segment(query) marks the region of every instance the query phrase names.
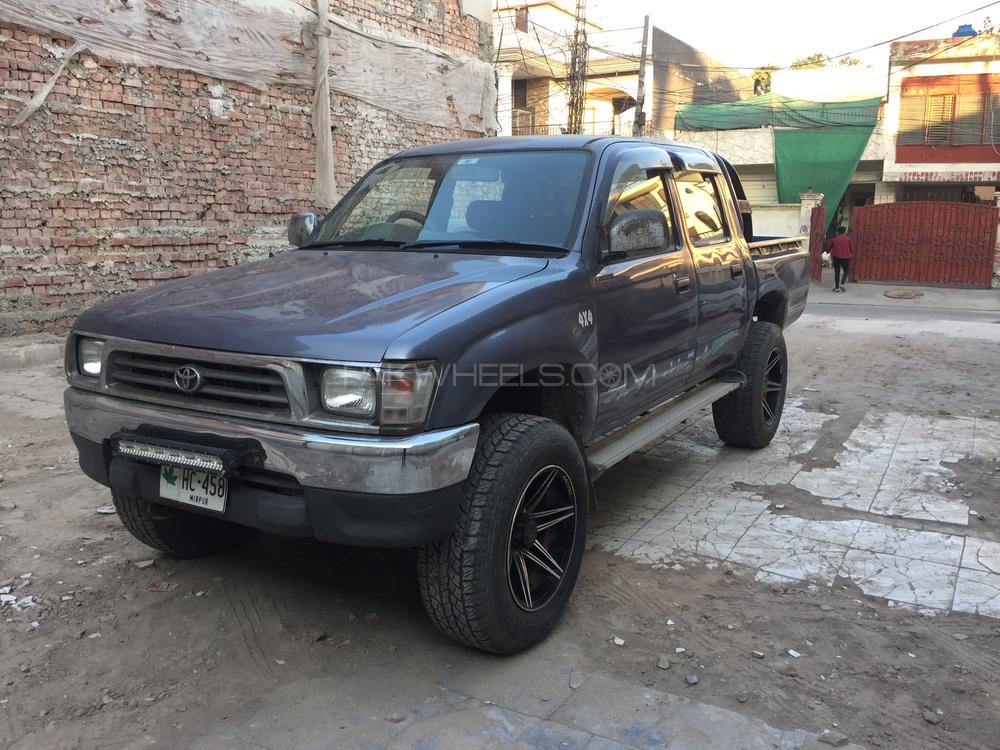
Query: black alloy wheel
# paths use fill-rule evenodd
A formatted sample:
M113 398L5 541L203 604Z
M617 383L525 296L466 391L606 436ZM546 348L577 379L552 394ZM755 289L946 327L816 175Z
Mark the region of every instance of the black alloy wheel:
M762 405L764 422L768 425L774 424L775 419L779 417L784 398L785 388L786 388L784 358L782 351L775 346L768 356L763 375Z
M555 594L563 580L577 542L576 533L577 494L568 473L561 466L549 465L539 470L526 484L515 509L508 538L508 582L512 596L519 607L528 612L537 611L546 605Z

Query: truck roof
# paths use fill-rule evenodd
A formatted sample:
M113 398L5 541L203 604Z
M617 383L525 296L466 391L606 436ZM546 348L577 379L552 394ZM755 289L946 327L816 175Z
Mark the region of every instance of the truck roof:
M600 151L612 143L628 142L654 144L665 148L678 161L689 168L719 170L714 154L698 147L669 141L619 136L563 135L544 135L540 136L524 136L490 137L444 142L413 148L403 152L398 156L425 156L480 152L581 149Z

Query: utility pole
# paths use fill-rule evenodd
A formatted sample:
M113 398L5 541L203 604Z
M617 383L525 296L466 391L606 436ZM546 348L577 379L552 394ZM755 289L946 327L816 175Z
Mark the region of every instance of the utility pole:
M643 34L639 66L636 101L633 128L633 137L640 137L644 134L645 118L644 106L645 96L645 80L647 51L649 28L649 16L645 15L644 21Z
M569 83L569 95L567 132L571 134L579 134L582 130L583 111L586 97L587 64L588 48L586 34L586 0L577 0L575 19L575 27L571 50L571 59Z

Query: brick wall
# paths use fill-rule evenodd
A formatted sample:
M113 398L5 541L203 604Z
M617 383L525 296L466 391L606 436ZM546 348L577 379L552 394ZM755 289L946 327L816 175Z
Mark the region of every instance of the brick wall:
M216 267L242 263L286 248L283 231L289 214L311 208L315 158L310 117L311 91L295 87L270 87L264 94L245 85L178 70L117 64L85 53L72 58L42 108L17 129L7 126L58 65L60 52L71 43L30 29L0 25L0 278L0 336L40 330L64 331L80 310L108 297ZM475 134L413 123L371 105L331 93L337 185L343 191L376 161L409 146ZM357 2L332 3L333 12L448 49L478 56L484 47L479 21L460 15L457 2Z
M346 0L330 0L330 12L370 27L375 27L442 48L491 61L491 26L481 23L471 16L463 16L459 10L459 0ZM315 7L314 0L295 0L298 4L311 10Z

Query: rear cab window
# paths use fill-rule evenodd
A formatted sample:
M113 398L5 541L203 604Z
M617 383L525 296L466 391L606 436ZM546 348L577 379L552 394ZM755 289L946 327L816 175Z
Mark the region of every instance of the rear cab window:
M728 241L731 237L721 200L721 194L717 182L718 176L697 172L682 172L674 174L674 178L684 219L684 227L690 242L696 246L719 243Z

